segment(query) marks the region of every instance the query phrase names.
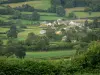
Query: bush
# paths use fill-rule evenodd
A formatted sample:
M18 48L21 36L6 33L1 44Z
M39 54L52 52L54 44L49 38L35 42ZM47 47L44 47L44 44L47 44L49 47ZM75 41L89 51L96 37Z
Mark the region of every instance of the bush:
M0 59L0 74L3 75L14 75L12 74L17 75L62 75L66 72L63 71L64 65L63 67L63 62L62 65L59 61L59 63L55 63L54 61L54 63L47 61L44 62L44 61L39 62L31 60L23 60L23 61L16 59L10 59L8 60L4 59Z
M79 55L72 59L70 60L72 61L67 60L67 61L60 60L62 61L58 60L60 61L57 60L57 62L48 60L49 61L38 60L38 61L31 59L24 59L22 60L9 58L9 59L4 58L0 58L0 75L14 75L12 74L17 75L75 75L75 73L80 73L79 75L86 73L90 73L89 74L93 73L93 75L95 74L99 75L97 74L100 74L100 42L92 42L89 46L88 50L84 53Z
M26 30L27 26L23 25L21 25L20 28L25 28Z
M73 64L78 66L79 67L83 69L87 69L88 68L92 70L95 69L100 69L100 67L96 67L99 66L100 66L100 42L94 42L90 43L90 44L87 51L86 51L82 54L78 55L73 61Z
M92 8L88 7L87 7L83 10L86 12L92 11Z
M73 46L76 44L74 43L62 42L56 42L58 43L50 44L49 49L51 50L55 49L59 50L63 49L61 50L66 49L73 49Z

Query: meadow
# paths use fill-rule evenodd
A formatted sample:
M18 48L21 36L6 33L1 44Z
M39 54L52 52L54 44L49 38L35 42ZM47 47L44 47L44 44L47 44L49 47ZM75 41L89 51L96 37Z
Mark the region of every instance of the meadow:
M43 29L38 26L34 26L30 25L32 26L27 26L27 28L26 29L22 29L24 30L18 34L18 39L21 40L25 40L28 34L29 33L33 32L34 33L38 35L39 35L41 30ZM9 29L9 27L0 27L0 32L4 32L4 33L8 31ZM0 34L0 38L3 38L1 39L6 38L7 38L6 34Z
M56 15L58 14L54 13L42 12L38 12L40 15L40 21L47 21L60 19L64 19L64 17L60 17ZM29 14L32 14L32 12L20 12L23 14L27 14L25 15Z
M14 8L15 7L22 6L24 4L28 4L33 7L37 9L44 9L44 10L48 9L51 5L50 4L50 0L36 0L34 1L30 1L17 3L4 4L4 5L8 5Z
M66 9L66 14L68 14L75 11L84 11L85 7L76 7L74 8L66 8L65 11Z
M93 17L91 18L95 17L99 17L100 16L100 12L91 12L91 14L90 16L88 12L84 12L85 7L76 7L74 8L68 8L64 9L66 10L66 16L68 16L68 14L72 12L79 18L88 18L88 17L90 18Z
M92 12L90 16L88 12L74 12L77 17L81 18L94 17L99 17L100 16L100 12Z
M57 51L53 50L52 51L48 51L38 52L27 52L26 54L26 58L30 58L41 59L67 59L75 55L76 51L77 50L61 50Z
M18 39L21 40L25 40L28 34L29 33L33 32L34 33L38 35L39 35L41 30L43 29L38 26L27 26L27 29L23 29L24 31L19 33L18 35Z

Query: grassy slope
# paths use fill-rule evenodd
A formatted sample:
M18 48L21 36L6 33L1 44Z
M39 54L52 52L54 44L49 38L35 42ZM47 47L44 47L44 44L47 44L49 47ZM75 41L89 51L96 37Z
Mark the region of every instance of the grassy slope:
M86 8L82 7L76 7L74 8L67 8L65 9L67 14L68 14L74 11L82 11Z
M0 27L0 32L5 32L9 30L10 29L6 28Z
M15 7L20 6L24 4L28 4L38 9L48 9L50 6L50 0L40 0L36 1L32 1L24 2L16 3L4 4L6 5L10 5L11 7Z
M66 57L67 58L74 55L76 51L77 50L69 50L65 51L55 51L41 52L27 52L26 54L26 58L55 58Z
M88 12L74 12L76 16L80 17L80 18L93 17L99 17L100 16L100 12L92 12L92 14L90 16Z
M61 19L63 19L63 17L58 17L56 13L52 13L42 12L38 12L40 15L40 21L47 20L56 20L60 18ZM32 14L32 12L22 12L22 14Z
M39 34L41 29L40 27L36 26L26 26L29 28L23 30L26 30L24 31L19 33L18 35L18 39L21 40L25 40L28 34L29 33L34 32L35 34ZM3 39L4 41L5 44L6 42L7 36L5 35L7 34L0 34L0 39ZM0 32L5 32L9 30L9 28L4 28L0 27Z
M21 40L27 39L26 38L28 34L28 33L33 32L36 34L39 34L41 29L40 27L36 26L28 26L28 28L23 30L26 30L22 32L21 31L18 35L18 39Z
M77 7L73 8L66 8L67 17L69 13L74 12L77 17L80 18L95 17L96 17L100 16L100 12L92 12L92 14L90 16L88 12L81 12L79 11L84 11L85 7Z

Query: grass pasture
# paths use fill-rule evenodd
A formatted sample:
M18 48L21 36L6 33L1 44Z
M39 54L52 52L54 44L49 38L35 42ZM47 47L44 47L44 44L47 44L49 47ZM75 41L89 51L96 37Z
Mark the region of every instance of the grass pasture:
M29 1L25 2L15 3L6 4L4 5L8 5L14 8L15 7L22 6L24 4L28 4L33 7L37 9L48 9L51 5L50 4L50 0L37 0L33 1Z
M42 12L38 12L42 17L42 15L53 16L57 16L57 14L56 13L52 13Z
M74 12L77 17L81 18L94 17L99 17L100 16L100 12L92 12L90 16L88 12Z
M28 34L29 33L34 32L32 33L39 34L41 29L39 26L28 26L26 30L25 28L24 31L19 33L18 35L18 39L21 40L27 39L26 38Z
M38 52L27 52L26 54L26 58L32 58L45 59L49 59L50 57L50 59L63 58L68 58L74 55L75 55L76 51L77 50L67 50L65 51L52 51Z
M82 18L95 17L99 17L100 16L100 12L92 12L90 16L88 12L84 12L85 7L76 7L74 8L68 8L64 9L66 10L67 17L69 14L69 13L74 12L74 13L78 18Z
M8 28L0 27L0 32L5 32L9 30Z
M27 26L27 29L22 29L25 31L18 33L18 39L21 40L25 40L28 34L29 33L34 32L32 33L39 34L41 29L39 26ZM9 28L6 28L0 27L0 32L5 32L9 30ZM7 37L6 35L7 34L0 34L0 38L3 39L4 39L5 42Z
M41 16L45 15L50 16L57 16L57 14L56 13L52 13L44 12L38 12ZM32 14L32 12L20 12L23 14Z
M38 12L40 15L40 21L48 20L52 20L63 19L63 17L58 17L56 13L52 13L42 12ZM20 12L23 14L32 14L32 12Z
M42 21L48 20L52 20L63 19L63 17L53 16L41 16L40 19Z
M76 7L74 8L67 8L65 9L67 13L68 14L75 11L84 11L85 8L83 7Z

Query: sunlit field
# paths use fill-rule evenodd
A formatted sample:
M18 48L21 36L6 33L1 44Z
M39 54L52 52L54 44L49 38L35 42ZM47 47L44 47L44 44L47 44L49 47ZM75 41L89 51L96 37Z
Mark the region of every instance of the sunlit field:
M28 28L26 29L24 29L24 31L19 33L18 36L19 40L23 40L24 39L25 40L28 34L29 33L34 32L32 33L39 34L40 34L41 28L38 26L28 26Z
M45 59L50 59L48 58L53 59L58 59L56 58L60 59L58 58L63 58L67 59L75 55L76 51L77 50L61 50L57 51L53 50L55 51L50 51L36 52L27 52L26 54L26 58L32 58Z
M77 7L73 8L67 8L65 9L67 14L68 14L75 11L84 11L85 7Z
M21 6L24 4L28 4L33 7L39 9L48 9L51 5L50 4L50 0L36 0L38 1L34 0L36 1L30 1L26 2L14 3L6 4L4 5L9 5L14 8L14 7Z
M100 16L100 12L92 12L90 16L88 12L74 12L76 16L81 18L92 17L99 17Z

